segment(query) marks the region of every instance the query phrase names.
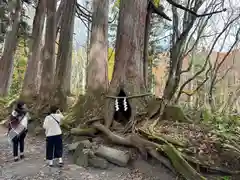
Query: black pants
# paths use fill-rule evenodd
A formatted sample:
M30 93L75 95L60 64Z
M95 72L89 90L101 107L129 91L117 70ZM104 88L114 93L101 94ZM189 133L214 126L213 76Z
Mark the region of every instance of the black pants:
M23 153L24 151L24 142L27 132L28 131L24 131L20 136L17 136L12 140L13 144L13 156L16 157L18 156L18 145L20 145L20 153Z
M63 150L62 139L62 135L58 135L54 136L50 136L46 138L46 159L49 160L53 160L53 158L61 158L62 156Z

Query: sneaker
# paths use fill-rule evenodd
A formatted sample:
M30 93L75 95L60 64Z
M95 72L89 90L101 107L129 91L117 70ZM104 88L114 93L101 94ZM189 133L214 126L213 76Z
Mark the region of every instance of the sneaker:
M62 158L59 158L59 166L62 167L63 166L63 162Z
M18 157L14 157L14 162L16 162L20 159Z
M25 157L23 153L21 154L20 155L20 159L24 159L24 157Z
M49 167L53 167L53 160L49 160L48 165Z

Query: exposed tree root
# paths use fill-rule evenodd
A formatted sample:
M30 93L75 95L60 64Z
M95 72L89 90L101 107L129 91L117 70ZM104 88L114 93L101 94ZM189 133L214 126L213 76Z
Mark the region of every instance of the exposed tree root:
M158 145L156 148L166 154L170 160L171 160L172 164L178 173L179 173L186 179L188 180L193 179L202 180L206 179L202 176L192 167L188 163L181 155L176 148L165 139L159 136L157 136L153 133L148 133L141 129L137 130L146 137L152 139L156 139L161 141L161 142L165 144L160 146Z
M137 129L137 133L132 133L124 137L114 133L103 125L98 121L91 121L94 122L90 125L94 128L105 135L115 144L137 148L144 156L148 154L160 161L163 165L169 169L174 173L178 173L182 175L185 179L189 180L193 179L202 180L206 179L197 172L193 167L197 166L203 169L207 169L211 171L216 173L233 174L238 174L239 172L230 171L219 167L211 167L207 165L200 163L197 159L196 161L192 158L182 153L176 148L172 144L185 148L185 144L177 143L171 139L165 138L164 136L160 136L153 133L147 132L141 129ZM167 158L159 153L163 153L169 158ZM156 142L152 142L153 139L158 141Z
M131 134L125 137L120 136L115 134L112 132L107 128L98 122L96 122L92 124L93 127L97 129L104 134L114 143L120 145L128 146L137 148L143 155L146 155L146 151L147 152L154 157L156 157L162 164L173 172L175 173L175 171L171 164L167 159L168 158L161 157L161 156L156 150L156 148L158 145L154 143L149 141L142 138L138 135L134 133Z
M170 144L167 144L162 147L163 152L167 154L176 170L186 179L189 180L195 180L193 179L200 180L205 180L207 179L202 176L190 165L188 163L181 155L178 151L174 146Z
M176 145L180 147L186 147L186 143L181 142L177 141L170 137L163 134L160 135L160 134L151 133L151 135L147 134L146 132L141 129L138 129L138 132L143 135L147 137L148 139L155 140L161 143L170 143Z
M147 140L134 133L129 135L126 137L122 137L115 134L98 122L94 122L96 123L93 123L93 127L94 127L103 133L114 143L127 146L131 146L137 148L140 152L144 153L144 151L146 151L153 157L159 160L162 164L173 172L175 173L174 167L185 179L191 180L190 179L204 180L205 178L195 171L180 154L171 144L160 145L156 143ZM171 160L172 164L170 163L168 159L158 153L157 150L163 151L169 158ZM174 168L172 166L173 164Z
M72 114L69 114L66 123L71 130L71 135L90 136L95 136L99 132L105 135L115 144L137 148L146 158L148 154L160 161L163 165L175 173L181 174L186 180L205 180L205 178L198 173L194 168L195 166L217 172L220 172L228 174L235 174L239 172L233 172L220 168L211 167L207 164L202 163L186 155L181 151L188 146L187 141L180 141L176 140L170 136L165 135L155 131L154 127L148 124L147 128L136 129L135 123L137 122L136 117L140 113L136 108L140 102L133 97L130 101L130 105L134 110L134 114L129 123L131 122L130 126L135 128L131 132L131 133L125 136L121 136L116 134L110 130L113 123L114 101L111 99L116 97L106 98L102 96L96 103L95 98L88 96L88 98L83 98L75 107ZM165 107L165 111L163 115L164 119L177 120L184 122L190 122L183 113L180 108L173 106L169 107ZM239 152L239 148L228 146L232 150ZM116 89L109 94L113 96L119 91ZM77 128L73 128L80 124L82 125ZM105 107L103 107L103 102L105 102ZM95 105L91 104L95 101ZM103 111L103 109L107 109L107 111ZM97 112L93 110L96 108ZM131 93L130 96L134 96ZM171 117L177 114L177 116ZM105 123L105 126L102 124Z
M72 128L70 133L73 135L82 136L95 136L95 135L97 132L98 131L94 128Z

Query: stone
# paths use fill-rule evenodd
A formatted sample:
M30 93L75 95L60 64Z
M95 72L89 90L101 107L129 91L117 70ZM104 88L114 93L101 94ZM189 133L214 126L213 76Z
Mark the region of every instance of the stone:
M91 148L91 142L88 140L82 140L84 141L79 141L68 145L68 151L71 152L75 151L78 147L79 150L81 150L85 148Z
M94 156L90 156L92 157L89 157L88 161L89 165L91 165L93 167L103 169L107 169L109 166L109 164L107 160L100 157Z
M88 155L90 151L91 146L91 142L88 140L83 140L85 141L81 141L77 143L73 143L70 147L72 152L74 152L73 156L74 162L75 164L83 167L87 167L88 165Z
M69 144L68 147L68 151L70 152L75 151L77 147L79 144L79 142L74 142L76 143Z
M123 166L121 167L127 166L128 162L130 158L130 156L128 152L126 152L112 148L101 145L96 151L95 154L100 157L104 158L110 162L119 166Z
M74 163L79 166L86 167L88 166L88 153L83 151L79 152L75 152L74 155Z

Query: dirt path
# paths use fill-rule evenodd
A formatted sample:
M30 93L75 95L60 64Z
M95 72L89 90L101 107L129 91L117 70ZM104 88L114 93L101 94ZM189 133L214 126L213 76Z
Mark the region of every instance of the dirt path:
M175 178L170 175L168 171L164 168L159 166L155 168L143 161L138 161L133 164L133 168L124 168L113 166L106 170L102 170L90 168L85 168L77 166L71 163L70 159L65 152L64 158L65 164L63 168L50 168L45 165L44 157L45 157L45 141L39 138L32 137L29 134L26 139L26 149L25 154L26 158L18 162L13 162L11 147L5 135L6 129L0 126L0 180L114 180L174 180Z

